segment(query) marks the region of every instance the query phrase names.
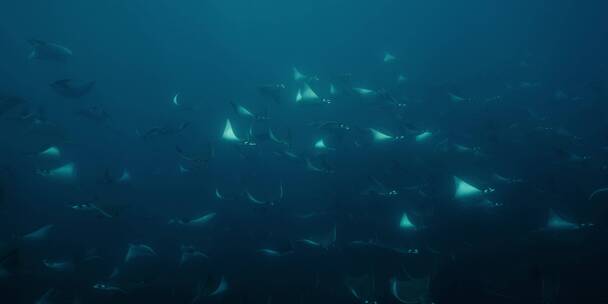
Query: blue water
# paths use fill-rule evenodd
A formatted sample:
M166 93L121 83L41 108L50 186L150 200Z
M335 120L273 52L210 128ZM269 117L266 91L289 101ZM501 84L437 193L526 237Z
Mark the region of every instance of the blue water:
M360 0L303 1L239 0L127 1L25 0L0 3L0 303L604 303L608 298L605 292L606 254L607 188L608 42L607 4L602 1L426 1ZM237 139L222 138L228 119ZM68 163L74 171L55 171ZM43 152L52 147L61 155Z

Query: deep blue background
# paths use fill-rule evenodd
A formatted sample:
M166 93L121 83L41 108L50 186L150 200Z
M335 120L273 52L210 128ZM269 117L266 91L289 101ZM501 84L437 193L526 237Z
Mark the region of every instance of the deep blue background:
M217 239L239 240L250 225L261 235L274 234L271 242L253 233L252 247L279 246L273 241L287 239L303 231L327 232L334 220L286 227L288 221L282 216L217 204L212 193L217 187L235 195L244 188L253 188L260 196L273 197L280 182L284 182L289 203L282 212L352 208L344 202L358 195L369 177L386 166L386 161L413 151L384 148L373 151L343 151L333 160L340 173L333 177L302 174L302 166L276 158L269 149L243 160L233 148L218 142L226 118L232 118L238 132L246 132L247 124L235 118L228 101L237 101L258 112L269 111L272 126L281 134L292 128L295 146L306 154L318 135L303 126L312 121L337 118L360 126L397 130L397 123L385 118L384 112L359 106L339 106L326 110L300 109L291 104L274 106L257 95L256 86L272 83L292 84L292 67L325 80L342 73L352 73L355 85L374 88L386 87L415 99L428 99L433 88L446 85L467 96L484 97L505 93L505 85L538 81L542 87L534 93L517 95L514 104L552 116L552 123L584 136L576 152L590 155L606 144L604 116L596 116L587 108L546 102L559 89L590 98L589 84L607 79L608 29L606 1L472 1L359 1L353 0L273 1L269 0L147 1L21 0L0 3L0 93L22 96L34 107L46 107L50 119L69 134L61 141L65 159L76 162L80 181L70 184L50 183L35 174L37 168L51 165L26 156L43 145L56 143L46 137L32 136L27 127L4 121L0 123L0 163L11 172L5 182L7 204L2 212L0 236L7 240L53 222L61 234L54 247L38 255L65 256L89 247L104 248L106 255L120 261L129 242L151 243L169 259L177 259L177 246L193 237L165 226L169 218L194 216L211 211L224 211L223 226L206 232L199 242L221 257L215 268L232 274L240 271L229 257L251 244L225 242L219 247ZM560 193L537 200L525 195L513 195L519 205L524 198L543 206L561 206L575 214L583 214L567 195L574 193L583 195L602 185L604 176L561 170L534 147L535 139L526 138L528 150L507 151L479 137L483 112L452 111L448 117L441 103L429 103L415 121L448 137L484 146L506 161L491 164L500 171L532 177L534 183L548 183L554 177ZM128 204L126 215L115 222L75 217L66 206L70 202L100 199ZM204 151L210 142L218 155L207 170L184 176L179 174L175 144L190 151ZM67 45L75 54L66 64L28 60L31 38ZM81 100L67 100L55 94L48 84L62 78L97 81L93 92ZM166 124L175 125L187 121L193 125L176 136L143 142L135 133ZM98 125L73 114L77 109L90 105L102 105L113 116L108 124ZM99 179L107 167L117 175L126 167L134 177L132 184L120 189L99 184ZM375 238L373 230L386 232L382 210L366 224L381 222L378 229L352 228L352 238ZM446 169L476 175L477 171L445 160L429 161L431 172ZM524 113L498 107L488 110L498 122ZM410 184L428 178L426 173L410 172L407 177L390 183ZM176 110L169 101L176 92L192 110ZM392 87L399 72L410 77L406 89ZM381 65L385 50L399 58L396 66ZM580 183L572 193L560 186L571 181ZM522 220L520 230L533 226L536 218ZM498 233L507 235L510 231L497 227ZM34 294L47 290L41 283ZM398 239L391 231L386 238ZM401 215L395 212L393 222Z

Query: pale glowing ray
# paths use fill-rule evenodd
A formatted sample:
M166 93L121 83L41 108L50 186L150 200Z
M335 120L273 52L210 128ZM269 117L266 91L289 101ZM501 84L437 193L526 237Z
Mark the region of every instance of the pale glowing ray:
M325 144L324 139L321 139L316 142L315 142L314 146L316 149L323 150L335 150L332 148L330 148Z
M465 101L467 101L467 99L456 95L451 93L448 93L449 96L451 101L457 103Z
M227 118L226 123L223 133L222 138L225 140L233 142L241 142L241 139L237 137L234 131L231 123L229 119L228 120Z
M400 228L401 228L405 230L415 230L416 228L416 226L412 223L407 214L407 213L404 212L401 218L400 223Z
M246 108L244 106L233 103L232 103L238 115L248 118L254 118L257 116L254 114Z
M267 202L260 200L256 198L247 190L246 191L246 195L249 201L256 204L263 205L268 204Z
M297 68L293 67L293 76L295 81L299 81L304 80L307 78L305 75L300 72L299 72Z
M595 196L596 196L605 192L608 192L608 187L604 187L606 188L602 188L598 189L591 193L591 194L588 198L589 201L593 200Z
M372 133L373 139L378 142L394 140L395 138L395 137L388 135L377 130L372 128L370 128L370 130Z
M74 163L69 163L62 166L49 170L44 170L37 172L42 176L66 180L75 178L76 176L76 172Z
M49 158L59 158L61 157L61 153L60 149L56 146L51 146L46 149L38 154L39 156Z
M51 230L53 229L54 225L46 225L30 233L23 236L23 239L27 241L39 241L47 239Z
M116 181L119 183L127 183L131 181L132 179L131 174L125 169L122 174L120 178Z
M577 224L567 221L561 217L555 212L552 210L550 210L548 219L546 229L551 230L575 230L580 228L581 227Z
M391 62L397 59L396 58L396 57L391 54L387 52L385 52L385 54L383 60L386 63Z
M216 188L215 191L215 195L217 199L222 200L226 200L226 197L222 194L220 192L218 188Z
M312 89L308 84L304 83L302 86L302 89L298 91L298 96L296 99L297 102L311 102L318 101L319 97Z
M189 226L202 226L208 223L216 217L217 213L213 212L211 212L200 217L192 220L186 223L185 224Z
M483 191L465 182L461 179L455 176L454 177L455 191L454 198L458 200L465 200L474 199L480 197L483 193Z
M189 169L184 167L182 164L178 164L178 169L180 174L185 174L189 172L191 171Z
M156 252L150 247L146 245L142 244L129 244L129 246L126 256L125 254L124 262L127 263L137 258L144 257L153 257L157 256Z
M330 84L329 91L330 95L337 95L337 90L333 84Z
M424 132L416 136L415 139L416 142L423 142L431 138L433 134L432 133L428 131L424 131Z
M215 296L220 294L224 292L228 289L228 284L225 278L225 277L222 276L220 283L216 289L211 293L210 292L209 296Z
M370 89L364 88L353 88L354 91L358 94L365 97L369 96L373 96L377 93L376 92Z

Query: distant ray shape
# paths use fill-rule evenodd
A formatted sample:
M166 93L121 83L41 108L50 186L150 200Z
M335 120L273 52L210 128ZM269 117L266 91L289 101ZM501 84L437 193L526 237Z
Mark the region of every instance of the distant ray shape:
M329 89L329 94L333 96L337 95L338 93L337 89L336 88L333 84L330 84Z
M407 214L407 213L404 212L402 215L400 222L400 228L404 230L416 230L416 226L412 223Z
M209 301L204 299L206 297L213 297L221 295L227 292L229 288L229 284L223 275L219 280L210 276L203 282L199 281L197 284L194 297L190 302L191 304L200 303L205 303Z
M90 203L75 203L70 205L71 210L89 212L95 212L99 214L99 215L103 217L110 218L114 217L114 216L108 213L94 204Z
M307 79L308 77L301 73L297 68L293 67L293 77L295 81L302 81Z
M92 286L92 288L96 290L105 292L111 294L115 294L120 293L125 294L127 293L125 290L118 287L103 283L97 283Z
M391 54L387 52L385 52L383 60L386 63L388 63L396 60L396 57Z
M191 171L189 170L191 169L189 169L185 167L181 164L178 164L178 169L180 174L185 174Z
M299 239L295 241L303 244L309 247L322 247L322 244L314 240L310 239Z
M279 257L283 255L282 253L273 249L263 248L265 249L260 249L256 251L262 255L270 257Z
M288 133L288 138L285 140L280 139L276 136L272 130L273 129L269 127L268 130L268 135L271 140L276 143L285 145L289 146L290 145L289 140L289 135Z
M332 168L327 168L318 166L311 161L311 159L307 158L306 159L306 168L310 171L325 173L331 173L334 172L330 169Z
M297 154L293 152L288 150L284 150L283 153L283 154L291 159L296 160L300 158Z
M209 213L194 219L190 220L173 220L169 222L172 223L177 223L183 225L194 227L201 227L206 225L212 221L217 215L217 213L213 212Z
M227 119L226 122L224 130L222 136L223 139L227 141L234 142L241 142L241 138L237 137L234 131L231 123L229 119Z
M245 192L247 197L250 202L261 205L264 205L269 204L265 201L261 201L263 200L258 199L251 194L247 189Z
M415 137L415 141L418 142L422 142L426 141L432 137L432 133L428 131L425 131Z
M455 200L466 201L477 199L481 197L483 193L483 191L467 183L458 177L454 176L453 178L455 186L455 191L454 196Z
M44 261L43 259L43 264L48 268L54 271L59 272L70 272L74 270L74 265L71 261L65 260L60 260L54 261L45 259Z
M301 88L302 89L298 90L298 93L296 97L296 102L300 103L313 103L320 102L320 99L318 95L312 89L308 84L304 83L303 83Z
M70 180L76 177L76 172L74 163L69 163L62 166L49 170L40 170L38 173L43 176L58 179Z
M337 230L335 225L331 231L324 236L317 238L306 238L297 240L298 243L302 244L307 247L327 249L335 245L337 238Z
M557 100L565 100L569 98L567 94L563 91L559 89L558 90L554 92L554 98Z
M216 288L216 289L212 291L209 295L210 297L219 295L227 291L229 286L228 287L228 283L224 276L222 276L219 283Z
M29 41L33 48L33 49L29 56L29 59L34 59L38 60L51 61L64 62L68 60L73 54L72 50L64 46L54 43L33 39Z
M345 280L345 284L348 290L352 296L356 299L358 303L376 303L376 285L375 278L371 274L368 274L357 277L347 277Z
M279 202L283 201L284 197L284 190L283 181L281 181L279 185L279 195L278 200Z
M184 246L182 245L180 249L182 253L179 264L180 266L181 267L187 264L190 264L197 261L205 260L209 258L207 255L193 247L194 246Z
M142 244L129 244L129 247L126 255L123 262L127 263L132 262L137 259L147 257L156 257L157 255L155 251L150 247L146 245Z
M325 240L323 240L324 245L327 247L333 246L336 244L337 240L337 227L334 223L333 229L330 232Z
M398 74L397 83L404 83L408 81L408 78L405 76L401 74L399 76Z
M37 304L51 304L55 303L55 300L52 299L57 296L57 292L54 288L50 288L34 303Z
M326 147L324 140L323 142L323 139L319 139L315 144L315 148L320 149L327 149L327 145Z
M368 129L371 131L373 138L374 141L377 142L391 141L395 139L395 137L393 136L388 135L377 130L373 128Z
M413 279L413 278L406 281L400 281L394 277L390 282L390 287L391 293L399 302L407 304L429 304L430 302L429 296L430 280L429 278Z
M211 212L209 213L194 219L186 223L187 225L192 226L202 226L207 224L213 220L217 215L217 213L213 212Z
M235 103L233 102L231 102L231 104L233 108L237 115L247 118L255 118L258 117L249 110L243 106Z
M279 191L278 198L274 200L265 201L257 198L253 195L251 193L249 190L245 190L245 194L248 200L253 203L255 204L262 205L268 205L273 206L282 201L284 197L284 191L283 184L282 180L279 186Z
M26 241L42 241L47 239L50 233L50 232L54 227L54 225L46 225L22 237Z
M242 106L238 105L236 105L237 113L242 116L247 117L253 118L256 116L246 108Z
M580 228L581 226L577 224L567 221L558 215L555 211L551 209L549 212L549 217L546 225L546 229L549 230L576 230Z
M49 158L59 158L61 157L61 153L60 149L56 146L50 146L44 150L38 153L38 154L40 157Z
M353 91L357 93L359 95L364 97L368 97L377 95L378 94L374 91L369 89L363 88L353 88Z
M476 149L470 147L458 144L454 144L453 146L455 151L461 153L467 153L472 152Z
M117 182L122 184L129 183L132 179L131 175L128 170L125 169L121 175L117 180Z
M316 140L314 147L319 150L334 150L334 149L327 146L324 140L325 139L321 139L317 141Z
M448 95L451 101L457 103L467 101L468 99L461 97L451 93L448 93Z
M606 188L600 188L594 191L589 195L588 200L591 201L595 199L597 197L601 197L603 194L608 192L608 187L604 187Z
M172 99L172 103L176 106L180 106L180 103L178 99L180 94L178 93L174 95Z
M114 279L118 278L121 274L121 271L119 267L114 267L112 270L112 271L109 276L110 279Z
M226 196L225 196L220 192L218 188L216 188L215 191L215 195L217 199L222 200L228 200Z

